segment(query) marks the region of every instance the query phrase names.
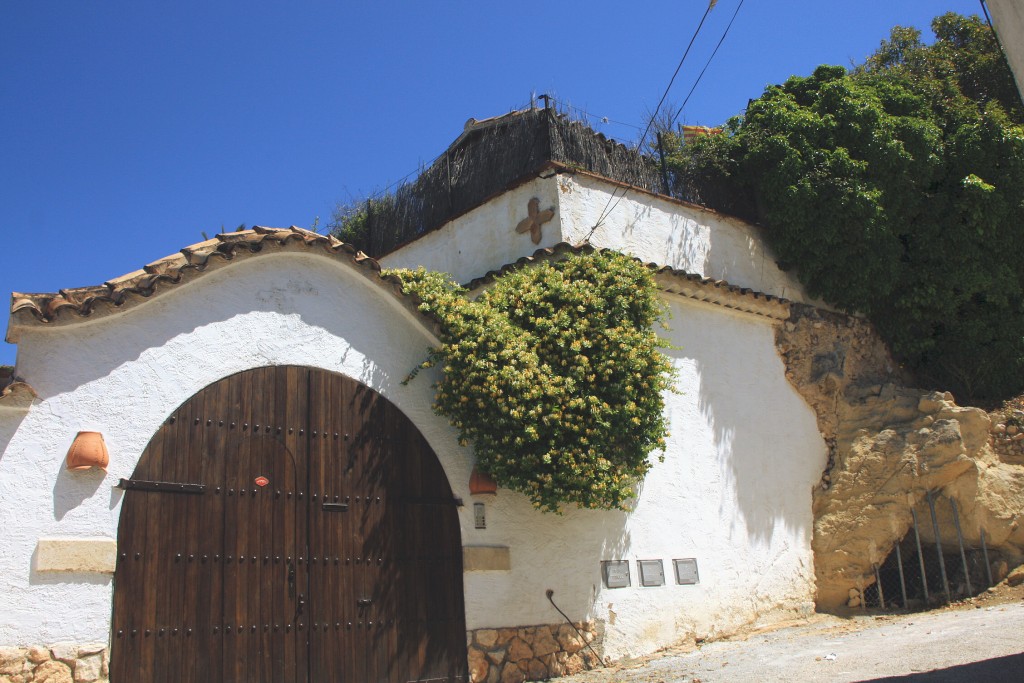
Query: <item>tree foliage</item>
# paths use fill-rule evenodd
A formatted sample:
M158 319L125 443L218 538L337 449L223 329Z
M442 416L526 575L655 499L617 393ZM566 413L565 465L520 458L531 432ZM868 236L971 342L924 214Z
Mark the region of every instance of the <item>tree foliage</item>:
M434 409L459 430L461 443L474 445L478 466L507 488L524 492L540 510L557 511L564 502L587 508L625 508L635 484L650 468L649 453L664 447L667 432L662 393L671 387L671 362L658 350L661 345L652 328L662 310L650 270L629 257L608 252L573 255L566 260L518 270L503 276L473 301L445 275L420 269L388 271L399 278L405 291L419 298L420 308L441 323L441 342L423 368L441 362L444 371L436 387Z
M976 17L967 18L950 13L933 20L934 43L926 46L915 29L898 27L865 64L851 71L835 66L820 66L809 77L793 77L780 86L773 86L728 125L727 134L705 138L686 146L676 139L668 161L678 176L699 183L712 206L754 216L767 227L766 234L784 268L793 268L810 293L844 309L865 314L889 343L895 355L927 385L951 389L966 398L1000 398L1024 390L1024 114L1008 68L991 31Z

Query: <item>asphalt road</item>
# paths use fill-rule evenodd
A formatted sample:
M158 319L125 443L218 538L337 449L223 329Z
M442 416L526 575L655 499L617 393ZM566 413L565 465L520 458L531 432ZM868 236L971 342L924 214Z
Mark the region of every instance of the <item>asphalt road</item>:
M758 681L817 682L896 681L911 683L966 682L983 681L1024 683L1024 601L968 607L905 615L862 616L843 618L820 615L802 624L729 640L707 643L690 652L671 651L622 666L559 679L568 683L708 683Z

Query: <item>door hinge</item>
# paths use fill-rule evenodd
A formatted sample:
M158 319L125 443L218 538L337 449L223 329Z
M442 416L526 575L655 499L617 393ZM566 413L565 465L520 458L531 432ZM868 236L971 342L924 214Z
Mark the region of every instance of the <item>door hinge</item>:
M121 478L116 487L125 490L132 490L156 492L198 494L204 493L206 486L202 484L151 481L127 479Z

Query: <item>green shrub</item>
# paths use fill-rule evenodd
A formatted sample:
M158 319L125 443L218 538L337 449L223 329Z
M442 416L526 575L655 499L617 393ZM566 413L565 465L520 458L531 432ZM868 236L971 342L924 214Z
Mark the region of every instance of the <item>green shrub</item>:
M445 275L421 270L386 271L400 279L404 290L420 299L420 308L440 323L442 345L432 350L424 368L439 362L444 371L437 385L434 408L458 430L461 443L474 445L478 465L502 486L525 493L539 509L558 512L564 502L587 508L624 509L633 493L634 484L650 469L649 453L664 448L667 433L663 393L671 388L673 366L659 350L663 345L652 329L663 309L649 269L627 256L605 252L576 254L556 263L547 262L505 274L473 301Z

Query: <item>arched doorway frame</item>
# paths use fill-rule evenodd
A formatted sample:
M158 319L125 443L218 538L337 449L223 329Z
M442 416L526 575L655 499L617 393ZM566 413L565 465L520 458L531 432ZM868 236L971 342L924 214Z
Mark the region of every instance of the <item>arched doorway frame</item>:
M114 594L112 677L124 677L132 639L138 639L137 656L151 663L133 674L173 680L251 680L257 671L271 671L269 680L342 680L343 658L322 656L331 647L316 647L317 633L326 632L324 644L352 629L392 628L390 651L383 654L361 645L336 650L350 654L367 649L367 671L390 680L438 679L437 672L456 681L465 668L465 612L462 591L461 522L451 505L455 501L445 468L419 430L396 405L371 388L330 370L305 366L272 366L241 371L212 383L185 401L156 433L137 464L125 496L171 502L122 504L118 535L120 547ZM219 588L222 616L205 624L170 623L128 623L148 613L176 615L186 590L173 578L169 594L137 584L177 569L194 578L218 564L222 582L211 580L197 599L214 600ZM214 667L211 655L172 675L166 673L173 639L218 638L221 665ZM275 553L260 542L229 542L229 526L263 522L263 536L288 538L290 522L281 527L281 515L295 517L296 537L303 537L290 556L287 548ZM343 616L330 581L317 583L316 574L329 575L331 566L360 575L368 587L365 595L339 579L338 589L360 605ZM355 542L333 544L332 520L356 519L363 519ZM413 622L430 623L432 614L456 623L440 641L409 626ZM209 518L222 518L220 558L214 551L218 545L199 549L195 529L210 533ZM357 472L360 485L383 485L383 496L344 489L342 471ZM282 646L283 655L266 654L276 629L288 629L290 617L294 647ZM340 404L346 415L364 412L359 419L332 429L323 418ZM213 512L188 514L189 500L213 493ZM205 465L173 458L184 446L205 449ZM375 602L415 606L390 617L372 616ZM288 468L306 457L307 490L303 491L299 476L288 485ZM262 622L246 607L247 595L279 594L258 609ZM214 479L217 467L230 474L212 492L188 478ZM440 560L422 539L446 537L447 560ZM395 571L386 590L372 580L373 565ZM302 417L297 396L306 391L306 415L317 415L305 426L287 423ZM231 480L233 448L248 468L241 479ZM310 678L282 676L279 672L293 664L307 668ZM259 406L277 400L276 421L259 417ZM427 519L446 519L443 532L415 527ZM211 405L237 411L236 418L212 414ZM247 481L271 478L285 483L285 489ZM133 563L148 564L150 573L133 576ZM133 612L128 593L141 595L142 605ZM149 508L147 521L136 520L135 509ZM313 603L330 592L332 608ZM264 505L239 515L251 499ZM385 543L387 529L405 540ZM275 517L273 500L290 510ZM309 601L309 618L303 623L303 597ZM415 643L420 645L395 651L396 642ZM282 585L279 578L290 573L300 577ZM183 513L187 518L187 527L174 526ZM251 477L263 467L271 477ZM303 563L308 569L308 585L302 582ZM418 488L422 476L432 491ZM266 376L277 378L269 391ZM356 466L360 459L377 465ZM448 594L447 604L435 600Z

